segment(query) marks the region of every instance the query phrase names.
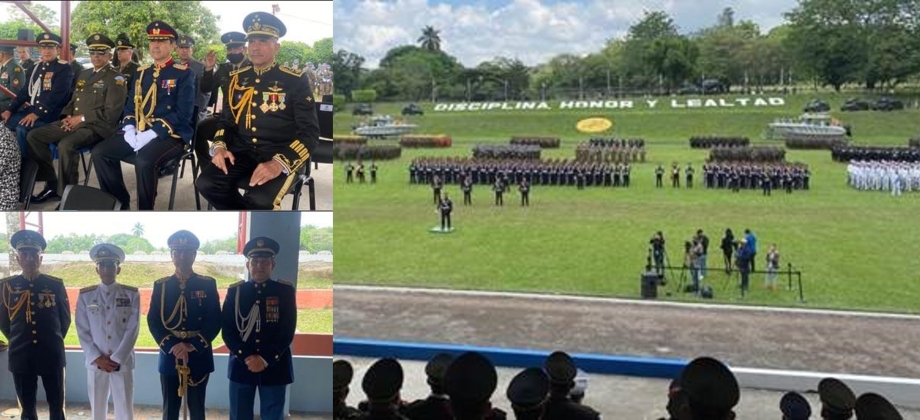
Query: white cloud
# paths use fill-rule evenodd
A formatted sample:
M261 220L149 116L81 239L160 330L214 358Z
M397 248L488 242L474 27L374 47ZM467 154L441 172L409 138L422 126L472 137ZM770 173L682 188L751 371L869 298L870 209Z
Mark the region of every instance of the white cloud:
M662 10L669 14L683 33L712 25L724 7L734 7L736 20L752 19L765 30L782 22L782 13L794 6L795 0L729 0L725 3L715 3L705 0L645 0L638 1L596 0L508 0L500 5L488 2L441 3L429 5L428 0L400 0L380 1L358 0L336 0L334 7L335 50L344 49L366 58L365 66L375 68L388 50L401 45L415 45L423 27L431 25L440 31L442 50L458 58L464 66L472 67L498 56L517 57L528 65L544 62L557 55L565 53L581 55L601 50L607 40L623 37L630 26L642 18L646 11Z

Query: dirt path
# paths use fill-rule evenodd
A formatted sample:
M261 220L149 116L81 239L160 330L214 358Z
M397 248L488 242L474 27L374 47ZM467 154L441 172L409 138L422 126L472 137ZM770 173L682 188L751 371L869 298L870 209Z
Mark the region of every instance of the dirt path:
M427 291L393 290L374 290L336 287L334 327L335 335L344 337L550 350L560 349L573 352L691 359L699 355L711 355L736 366L920 378L920 318L794 312L673 305L650 305L639 302L537 298L517 296L447 294Z

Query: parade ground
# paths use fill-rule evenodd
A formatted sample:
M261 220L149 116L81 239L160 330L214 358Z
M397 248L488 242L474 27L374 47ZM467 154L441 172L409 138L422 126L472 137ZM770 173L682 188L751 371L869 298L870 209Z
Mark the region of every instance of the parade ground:
M550 109L500 109L469 111L423 103L424 116L403 117L403 121L419 125L414 134L445 134L453 139L450 149L402 149L400 159L374 162L379 168L376 184L345 183L345 160L336 158L334 180L340 248L336 255L336 284L427 287L638 299L651 236L660 229L667 240L668 263L678 268L666 273L669 284L658 289L658 300L702 302L700 298L679 291L684 243L700 228L709 236L708 271L703 282L714 289L714 299L707 302L804 308L917 313L920 296L920 261L916 254L920 225L915 222L920 193L912 192L896 197L889 192L855 190L847 185L846 164L832 161L830 150L786 150L785 161L806 163L812 175L809 190L788 194L779 189L764 197L759 189L736 192L702 188L701 169L710 151L689 148L690 136L741 136L758 146L783 146L781 141L762 138L768 122L800 115L806 101L818 96L831 104L833 117L852 127L851 145L907 146L909 138L920 135L920 110L913 108L916 97L901 97L910 109L892 112L871 111L846 113L836 111L850 95L823 92L792 95L771 94L724 97L713 106L690 107L689 97L658 98L654 108L643 98L634 98L632 108L567 106L560 100L546 101ZM439 221L429 185L409 184L409 164L418 157L469 157L477 144L507 144L512 136L559 137L559 149L542 149L541 159L575 159L575 146L593 137L645 139L646 162L632 163L632 180L629 188L556 186L532 186L529 207L521 207L516 185L512 185L503 206L494 206L490 185L473 185L472 206L464 206L459 185L444 185L454 202L453 233L444 236L428 233ZM746 228L758 238L757 269L762 271L767 248L775 242L781 254L781 266L802 272L802 295L795 277L790 291L787 276L780 277L781 290L765 290L762 273L751 275L751 291L742 298L738 289L738 276L724 274L719 242L728 227L740 238ZM587 117L605 117L614 124L608 132L591 135L577 132L575 123ZM655 188L655 168L659 163L669 171L672 162L681 166L681 188L672 188L666 174L664 188ZM346 107L335 115L336 135L347 135L350 127L363 121ZM694 189L684 188L683 170L689 163L697 171ZM374 104L377 113L398 115L404 103ZM767 106L753 106L755 98L782 98ZM399 139L369 140L370 145L397 145Z

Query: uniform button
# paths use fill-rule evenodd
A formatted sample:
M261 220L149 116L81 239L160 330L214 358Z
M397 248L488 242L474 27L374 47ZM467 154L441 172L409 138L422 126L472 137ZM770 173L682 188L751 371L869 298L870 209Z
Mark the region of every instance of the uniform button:
M254 132L255 132L257 131L257 127L253 127L250 129Z
M36 325L36 321L32 321L32 324L35 325Z
M255 340L256 343L260 343L260 340L258 339Z
M260 304L260 302L261 301L257 300L255 302L256 305Z
M238 354L242 354L242 351L240 350L238 350Z
M80 101L80 98L77 98L76 101Z
M30 284L30 288L35 286L34 285L34 284Z
M254 91L253 93L254 95L258 95L260 93L258 91Z
M251 102L251 106L255 106L253 107L257 106L256 102L252 101L254 102Z
M37 344L37 340L33 340L33 344Z
M259 140L257 138L253 138L252 141L254 143L255 143Z
M169 105L168 104L166 108L168 109L171 109L171 106Z
M80 109L77 107L76 106L75 111L78 111Z
M256 119L256 115L251 115L251 119L254 119L252 120Z
M256 292L259 294L261 294L261 291Z
M37 331L36 330L32 330L33 335L34 334L37 334Z
M256 78L255 81L256 83L260 83L260 79Z

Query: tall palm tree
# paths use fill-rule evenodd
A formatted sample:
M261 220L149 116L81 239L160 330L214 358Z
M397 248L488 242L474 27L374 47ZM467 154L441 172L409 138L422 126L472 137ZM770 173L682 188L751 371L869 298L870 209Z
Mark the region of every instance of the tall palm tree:
M417 40L421 45L422 48L431 51L440 51L440 47L441 39L439 35L439 30L435 30L433 26L426 26L422 31L422 36Z
M141 237L144 233L144 229L143 225L139 222L138 222L133 226L132 230L132 234L137 237Z

